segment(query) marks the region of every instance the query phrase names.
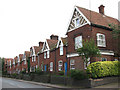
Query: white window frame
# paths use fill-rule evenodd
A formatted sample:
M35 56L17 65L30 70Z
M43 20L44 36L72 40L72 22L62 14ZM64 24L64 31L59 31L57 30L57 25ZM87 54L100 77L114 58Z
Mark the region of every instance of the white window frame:
M63 46L60 46L60 55L63 55Z
M58 60L58 71L62 71L63 62L61 59L59 62ZM60 64L61 62L62 64Z
M97 33L97 46L102 47L106 47L106 42L105 35L100 33ZM103 37L103 39L100 39L100 35L104 36ZM104 43L99 43L102 42Z
M43 64L41 64L41 69L43 72Z
M101 60L102 62L102 59L106 59L105 62L106 60L107 62L107 58L103 58L105 57L101 58Z
M53 62L50 62L50 71L53 71Z
M75 60L70 60L70 70L74 70L75 69ZM73 65L74 67L74 68L72 67Z
M50 51L48 49L47 54L47 58L51 57L50 56Z
M88 58L88 61L87 66L89 66L90 62L90 58ZM87 69L86 64L84 61L84 69Z
M46 59L46 52L44 52L44 59Z
M34 62L34 56L32 56L32 62Z
M75 49L81 48L82 46L82 35L75 37Z

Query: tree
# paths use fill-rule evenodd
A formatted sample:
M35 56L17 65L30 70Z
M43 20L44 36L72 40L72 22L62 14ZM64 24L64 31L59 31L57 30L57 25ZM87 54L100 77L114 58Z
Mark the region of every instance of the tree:
M109 24L109 25L112 30L112 32L113 38L117 39L115 38L120 38L120 26L113 24Z
M98 48L95 44L94 40L92 39L84 41L83 42L83 46L82 47L77 49L77 51L80 57L81 56L82 56L82 60L83 58L85 65L86 63L86 67L87 67L89 60L88 61L89 57L91 59L93 57L98 57L102 54L100 54L100 50Z
M118 40L117 44L118 42L118 48L116 52L117 56L120 57L120 46L119 48L120 44L120 26L118 25L113 24L109 24L110 28L112 29L112 33L113 39Z

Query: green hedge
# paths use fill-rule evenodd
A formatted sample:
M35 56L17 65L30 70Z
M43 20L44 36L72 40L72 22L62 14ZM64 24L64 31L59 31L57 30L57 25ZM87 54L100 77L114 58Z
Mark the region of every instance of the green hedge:
M120 75L119 71L120 73L120 62L118 61L102 61L98 62L95 62L90 64L87 68L87 72L91 78L98 78L110 76L119 76Z
M89 78L88 77L87 73L85 72L87 71L79 70L71 70L70 73L71 78L78 80L81 80Z

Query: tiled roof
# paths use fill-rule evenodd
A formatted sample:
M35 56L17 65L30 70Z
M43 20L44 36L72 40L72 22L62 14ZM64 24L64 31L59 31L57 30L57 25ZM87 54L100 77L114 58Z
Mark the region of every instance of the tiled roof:
M61 38L61 39L63 43L63 45L67 45L67 37L63 38Z
M42 48L43 47L35 46L34 45L35 53L36 55L39 51L40 53L40 51Z
M26 58L27 57L31 56L30 55L30 51L25 51Z
M58 41L58 40L47 39L47 42L49 46L50 50L54 49L54 47L55 49Z
M24 54L19 54L20 61L22 61L23 55Z
M117 19L104 15L90 10L83 8L77 6L77 7L84 15L89 21L93 24L104 26L108 28L110 28L109 25L109 24L113 24L111 23L116 24L120 23Z

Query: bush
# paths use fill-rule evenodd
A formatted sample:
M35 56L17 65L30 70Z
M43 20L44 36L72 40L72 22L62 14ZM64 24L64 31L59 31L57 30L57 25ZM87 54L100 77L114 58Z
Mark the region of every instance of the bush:
M91 78L98 78L110 76L116 76L120 75L119 73L120 69L119 71L120 66L120 62L118 61L102 61L104 62L100 61L102 62L95 62L90 64L87 68L87 72Z
M16 78L18 76L16 75L18 74L14 73L12 74L11 74L13 78Z
M35 74L38 74L41 75L45 73L39 68L37 68Z
M80 80L87 79L88 77L86 71L80 70L72 70L70 71L70 75L73 79Z
M60 75L64 75L64 71L61 71L57 73Z
M20 72L22 73L20 74L26 74L26 70L24 70Z

